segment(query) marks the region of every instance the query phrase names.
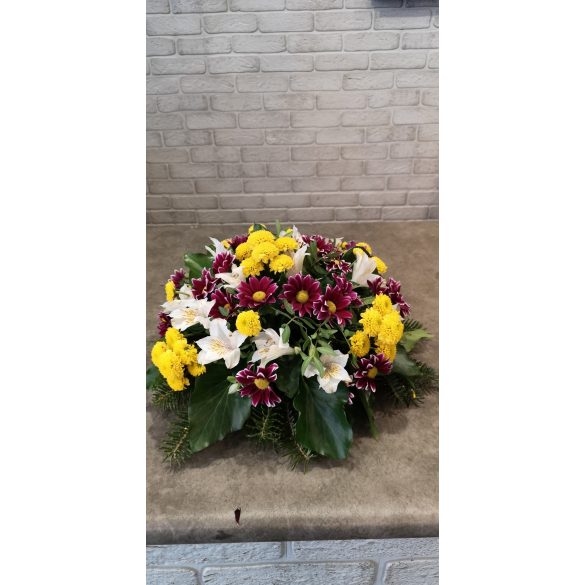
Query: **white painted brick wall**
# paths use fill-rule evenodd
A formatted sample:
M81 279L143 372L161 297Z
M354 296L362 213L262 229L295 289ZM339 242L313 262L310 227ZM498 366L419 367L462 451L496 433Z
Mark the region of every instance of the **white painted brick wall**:
M438 40L439 12L437 0L146 0L147 222L153 224L240 224L277 219L286 222L413 220L438 218Z
M283 585L418 585L438 585L438 538L411 538L405 539L357 540L276 542L174 545L151 545L146 548L147 585L273 585L277 583Z

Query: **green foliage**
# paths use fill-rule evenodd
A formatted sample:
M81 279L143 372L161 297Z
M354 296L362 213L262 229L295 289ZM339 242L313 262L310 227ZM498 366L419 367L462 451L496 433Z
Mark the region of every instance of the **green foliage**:
M421 374L416 362L409 357L403 347L398 346L396 355L393 364L393 372L409 378L415 377Z
M378 438L379 434L377 427L375 423L373 408L373 396L367 392L359 391L359 396L365 412L367 416L370 430L371 433L374 438Z
M238 393L229 394L228 370L221 363L215 363L208 366L206 374L195 379L190 397L188 409L189 421L189 442L192 452L200 451L213 443L222 439L229 433L241 429L250 413L250 399L241 397Z
M151 399L152 405L164 411L171 412L177 412L186 410L190 393L188 390L178 391L173 391L166 383L152 389L152 397Z
M296 436L299 443L305 447L322 455L336 459L346 459L353 439L352 429L347 419L344 409L344 404L348 400L348 391L341 383L335 393L329 394L321 390L314 376L311 378L301 378L299 391L295 397L293 404L299 415L296 426Z
M187 410L183 409L172 423L166 436L161 443L161 449L164 454L164 460L170 463L171 467L180 467L193 453L189 445L189 422Z
M247 436L264 446L270 446L282 457L287 458L291 470L301 465L305 472L311 460L315 458L317 454L302 446L296 439L296 417L294 409L290 405L286 399L276 406L271 408L264 406L253 408L251 415L246 425Z
M146 388L150 390L156 388L165 384L164 379L160 373L157 367L152 364L146 369Z
M416 329L411 329L407 331L405 330L402 337L400 341L400 345L402 345L407 353L410 353L414 348L417 343L422 339L429 339L434 337L423 328L418 328Z
M203 268L209 268L212 264L212 260L207 254L199 253L186 253L183 258L185 266L189 269L189 278L196 278L200 277L202 272Z
M278 372L279 374L276 381L276 385L278 389L292 399L297 392L299 387L302 361L300 357L296 355L293 356L284 356L278 359L277 361L279 368Z

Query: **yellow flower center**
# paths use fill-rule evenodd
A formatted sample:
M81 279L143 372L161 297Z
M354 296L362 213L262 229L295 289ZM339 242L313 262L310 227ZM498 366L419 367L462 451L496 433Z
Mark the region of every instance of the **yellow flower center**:
M261 390L265 390L269 385L269 381L264 379L257 378L254 381L255 386Z
M266 297L266 293L263 291L257 291L253 293L252 297L254 301L259 302L263 301Z
M332 314L336 313L337 308L335 304L331 301L328 301L326 302L329 312Z
M223 308L229 311L232 309L230 308L232 308L230 303L226 303Z
M308 301L309 297L308 291L302 290L297 293L295 299L296 297L297 302L302 303L304 303Z
M197 316L196 312L193 308L188 308L184 310L184 317L186 321L190 323L194 322L194 321Z
M378 373L378 369L374 366L368 371L367 376L368 378L372 379L376 377Z

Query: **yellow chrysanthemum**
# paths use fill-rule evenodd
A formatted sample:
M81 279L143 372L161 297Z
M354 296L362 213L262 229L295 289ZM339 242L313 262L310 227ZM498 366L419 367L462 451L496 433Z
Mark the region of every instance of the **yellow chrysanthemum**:
M157 341L154 345L151 351L151 359L154 365L158 367L157 363L161 355L168 349L166 343L162 341Z
M377 271L379 274L383 274L388 270L387 266L384 262L383 260L376 256L372 256L372 257L376 263L376 267Z
M376 351L383 354L388 359L393 362L396 356L397 349L396 344L388 343L378 339L376 345Z
M184 368L182 363L180 357L171 350L169 348L159 356L157 367L166 380L171 389L175 391L182 391L189 383L188 379L184 376Z
M370 348L370 340L368 335L364 331L358 330L349 340L351 347L351 353L358 357L363 357L369 352Z
M229 240L225 239L221 241L221 242L224 247L224 248L229 249L231 247L230 244Z
M165 341L160 341L155 344L151 352L152 363L156 366L171 388L176 391L182 390L189 384L189 380L184 376L184 367L186 367L191 375L196 376L203 374L205 371L205 367L197 363L198 352L195 346L189 344L183 334L176 329L171 327L165 334Z
M250 257L252 252L252 247L246 242L238 245L235 251L236 258L241 261L246 259Z
M382 319L381 325L378 334L378 340L390 344L397 344L400 340L403 334L404 326L401 320L400 315L394 308L390 313L386 314Z
M364 311L361 315L360 323L361 323L366 334L372 337L377 336L381 326L382 318L379 312L375 308L370 307Z
M360 248L356 247L352 250L354 254L354 255L357 259L358 256L360 256L366 252Z
M241 264L243 270L243 274L245 277L252 276L259 276L264 268L264 265L255 261L254 259L250 257L244 260Z
M256 262L268 263L279 254L279 250L275 244L271 242L266 241L259 244L253 249L252 255L252 259Z
M192 376L197 377L205 373L206 371L206 367L196 362L195 362L188 365L187 369Z
M389 296L382 294L377 294L372 304L372 307L383 316L389 313L394 310L392 304L392 302Z
M293 237L284 236L276 239L275 244L279 251L284 252L289 251L293 251L298 249L298 243Z
M267 230L260 230L254 232L250 234L246 243L251 247L254 248L258 245L263 242L272 242L275 240L275 236L271 232Z
M270 270L277 273L284 272L290 269L294 264L293 260L289 255L282 254L274 258L270 263Z
M165 284L165 291L167 303L173 300L175 295L175 287L173 282L169 280Z
M252 310L248 310L239 314L236 320L236 327L238 331L244 335L252 337L258 335L262 329L259 314Z
M372 249L370 245L368 243L364 242L358 242L356 245L357 247L362 248L367 251L370 256L372 253Z

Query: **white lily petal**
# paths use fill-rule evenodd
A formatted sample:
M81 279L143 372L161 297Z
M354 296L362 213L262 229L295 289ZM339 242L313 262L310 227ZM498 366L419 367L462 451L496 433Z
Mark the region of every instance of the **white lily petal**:
M230 369L234 368L238 363L240 359L240 350L241 349L237 348L226 354L224 358L225 362L227 368Z
M305 256L309 255L307 252L308 246L303 244L298 250L294 252L293 257L293 265L287 272L287 276L291 276L295 274L302 273L302 270Z
M367 286L367 280L373 280L376 276L373 272L376 268L376 262L365 253L359 255L353 264L352 281L362 286Z

